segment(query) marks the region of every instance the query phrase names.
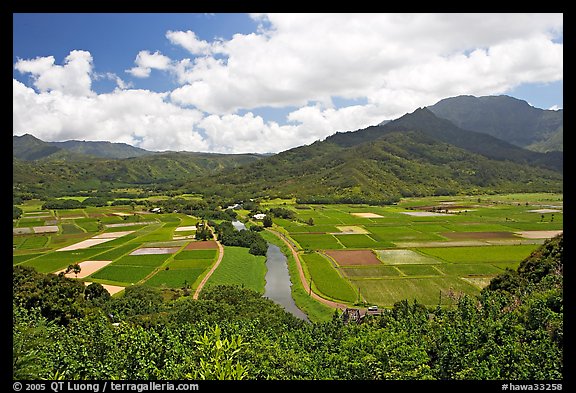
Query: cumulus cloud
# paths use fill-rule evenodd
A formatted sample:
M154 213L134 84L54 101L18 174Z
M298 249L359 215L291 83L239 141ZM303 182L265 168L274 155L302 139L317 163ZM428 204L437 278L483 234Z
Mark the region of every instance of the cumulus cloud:
M252 14L259 27L254 33L234 35L228 39L203 40L192 30L169 30L164 34L168 42L190 52L187 58L170 58L159 51L143 50L136 55L133 67L125 71L136 79L152 77L152 70L172 74L180 87L162 93L136 89L113 73L104 73L105 77L116 81L118 89L106 94L94 94L90 82L101 75L93 71L92 55L85 51L72 51L59 66L53 56L17 60L15 70L31 76L32 88L14 80L14 134L35 131L35 135L45 140L84 139L124 142L153 150L189 150L233 153L248 152L277 152L321 139L337 131L354 130L396 118L419 107L431 105L444 98L461 94L483 95L504 94L520 84L562 81L563 75L562 14ZM270 120L254 114L260 108L286 108L295 108L283 119ZM349 102L359 99L362 104L335 106L336 98Z
M202 118L202 114L194 109L185 109L167 102L165 93L157 93L146 90L116 90L111 93L88 97L80 97L66 94L56 91L38 93L18 81L13 80L13 128L15 136L29 132L45 141L57 141L74 139L89 140L103 140L126 143L152 150L175 150L208 151L209 145L195 126Z
M171 59L168 57L163 55L157 51L151 54L148 50L144 50L139 52L135 60L136 67L134 67L126 71L135 77L140 78L145 78L149 77L152 69L163 70L167 70L171 68Z
M259 14L253 18L262 22L258 33L236 34L229 40L216 43L220 56L212 55L210 43L198 40L193 32L169 32L170 37L181 37L170 41L183 46L187 37L191 52L200 55L180 73L179 80L189 82L171 93L171 100L182 105L192 105L207 112L222 114L261 107L303 106L335 96L350 98L364 97L375 103L383 96L403 95L402 90L436 99L464 92L503 92L521 83L558 80L562 78L562 45L551 40L562 28L562 15L552 14L375 14L359 15L337 14ZM396 114L386 110L384 105L382 115L389 116Z
M166 37L171 43L182 46L185 49L191 53L197 55L206 54L210 54L212 51L212 45L206 41L198 39L193 31L189 30L185 32L181 31L169 31L166 33Z
M91 90L92 56L89 52L80 50L73 50L64 60L64 65L56 65L54 56L40 57L30 60L25 60L19 59L15 65L15 69L22 73L30 73L33 79L34 86L42 92L57 91L76 96L86 96L94 94Z

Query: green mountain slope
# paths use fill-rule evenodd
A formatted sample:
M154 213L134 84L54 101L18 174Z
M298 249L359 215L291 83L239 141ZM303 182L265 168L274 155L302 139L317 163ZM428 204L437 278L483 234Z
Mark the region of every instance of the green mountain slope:
M259 160L262 156L254 154L239 154L235 155L180 152L169 152L124 159L109 159L86 156L82 159L73 161L55 159L35 161L27 161L13 158L13 186L16 191L55 195L78 190L96 189L101 190L132 185L159 184L170 182L177 184L195 178L208 175Z
M556 135L563 127L563 110L545 110L533 107L525 101L502 95L478 97L470 96L461 96L444 99L428 108L435 114L450 121L460 128L488 134L518 146L541 152L554 151L563 151L563 140Z
M156 153L122 143L114 143L103 141L94 142L92 141L76 141L74 140L62 142L45 142L29 134L25 134L21 136L13 136L13 157L23 160L33 161L34 160L79 160L86 159L86 155L93 157L114 158L122 158L137 157Z
M71 141L59 142L52 142L52 144L63 149L74 152L108 158L124 158L137 157L152 154L154 153L152 152L123 143L113 143L106 141L85 141L69 140Z
M462 130L445 120L436 118L428 109L420 109L387 124L353 132L337 134L307 146L299 147L213 177L190 182L188 188L196 192L211 192L226 196L251 195L293 197L310 202L383 203L396 201L402 196L446 195L458 193L542 191L562 191L561 154L558 160L550 160L548 155L526 151L486 135Z

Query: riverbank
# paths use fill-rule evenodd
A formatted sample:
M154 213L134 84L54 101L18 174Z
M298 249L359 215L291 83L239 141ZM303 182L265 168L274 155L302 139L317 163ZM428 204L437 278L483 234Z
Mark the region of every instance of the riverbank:
M334 314L334 309L314 300L309 293L308 288L305 289L299 278L299 273L296 261L289 247L277 236L271 230L266 230L261 233L265 240L272 244L278 246L287 259L290 278L292 284L291 288L292 296L297 307L305 313L312 322L320 322L330 320Z

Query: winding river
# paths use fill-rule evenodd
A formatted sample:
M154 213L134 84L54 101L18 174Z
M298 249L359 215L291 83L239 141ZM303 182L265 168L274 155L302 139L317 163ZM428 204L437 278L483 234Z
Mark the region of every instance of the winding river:
M264 296L283 306L286 310L302 320L308 321L307 317L296 305L291 295L291 283L287 263L287 258L276 245L269 244L266 257L267 272L265 277L266 281Z
M291 295L291 284L286 257L277 246L269 243L266 256L266 262L267 272L265 277L266 283L264 296L272 300L283 307L287 311L291 313L302 320L309 321L306 315L296 305ZM238 230L246 229L246 226L241 221L233 221L232 224Z

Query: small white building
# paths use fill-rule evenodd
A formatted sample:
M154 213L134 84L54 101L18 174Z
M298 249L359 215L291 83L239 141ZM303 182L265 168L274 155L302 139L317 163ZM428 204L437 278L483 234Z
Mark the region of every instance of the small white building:
M258 213L260 214L255 214L253 217L254 219L259 220L263 220L266 216L266 214L262 213Z
M158 207L151 209L151 212L154 213L159 213L161 212L161 208L159 207Z

